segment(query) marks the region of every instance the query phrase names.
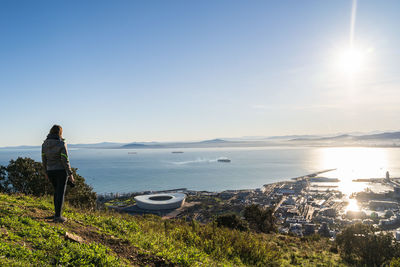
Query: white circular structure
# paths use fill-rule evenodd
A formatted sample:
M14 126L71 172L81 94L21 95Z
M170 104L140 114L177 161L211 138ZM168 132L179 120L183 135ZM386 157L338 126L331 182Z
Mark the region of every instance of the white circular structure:
M142 195L134 197L135 200L138 207L142 209L153 210L158 210L175 209L180 207L184 204L186 196L185 194L181 193L163 193L159 194Z

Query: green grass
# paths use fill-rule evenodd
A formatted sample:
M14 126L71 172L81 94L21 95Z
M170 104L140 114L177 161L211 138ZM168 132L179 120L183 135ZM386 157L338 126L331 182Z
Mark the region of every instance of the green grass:
M115 199L108 201L105 203L103 204L106 206L123 207L130 206L130 205L134 205L136 201L132 198L120 199L116 198L118 199Z
M125 261L120 259L105 246L97 243L81 244L65 240L64 236L67 229L60 225L53 225L36 219L34 215L38 209L47 210L51 209L50 201L22 196L12 196L0 194L0 256L1 254L0 263L10 265L22 266L39 265L56 265L85 266L89 265L102 266L107 266L126 265Z
M304 266L342 266L339 256L329 251L331 245L327 239L315 240L304 240L294 237L272 234L267 235L248 232L242 232L218 227L214 224L201 225L197 223L188 223L181 220L171 220L165 221L157 216L133 216L107 211L87 212L69 207L65 208L64 215L70 220L64 224L54 224L43 218L51 215L53 207L49 197L41 198L19 195L0 194L0 265L25 266L35 265L108 266L139 265L151 264L158 261L186 266L291 266L295 265ZM65 232L70 232L81 236L87 241L81 244L64 239Z

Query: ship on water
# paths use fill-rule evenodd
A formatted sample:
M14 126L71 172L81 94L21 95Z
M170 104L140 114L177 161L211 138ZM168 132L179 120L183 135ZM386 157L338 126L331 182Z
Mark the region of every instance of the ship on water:
M216 161L220 162L229 163L232 161L230 159L226 158L220 158Z

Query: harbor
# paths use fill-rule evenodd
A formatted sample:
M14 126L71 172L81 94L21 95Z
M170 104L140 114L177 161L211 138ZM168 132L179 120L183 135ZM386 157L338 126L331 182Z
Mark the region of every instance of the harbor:
M400 225L400 195L399 178L376 178L365 180L355 180L356 183L364 183L368 185L365 190L348 195L339 190L338 184L342 181L338 178L327 178L318 175L335 170L329 169L293 178L287 181L267 184L257 189L227 190L220 192L196 191L183 188L160 191L148 191L129 194L119 198L129 198L139 194L171 193L176 192L182 193L187 196L184 204L176 210L156 211L142 210L134 204L115 208L133 215L138 214L152 213L167 218L183 218L204 223L210 222L217 216L228 212L239 213L248 205L256 204L266 208L273 208L278 228L280 233L292 234L300 236L305 236L317 233L324 236L334 238L347 225L359 223L374 225L384 231L390 231L395 233ZM104 204L108 201L103 199Z

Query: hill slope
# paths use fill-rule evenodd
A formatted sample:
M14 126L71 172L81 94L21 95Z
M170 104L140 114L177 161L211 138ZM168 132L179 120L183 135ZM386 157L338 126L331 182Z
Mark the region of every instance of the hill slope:
M52 205L49 197L38 198L22 195L9 195L0 193L0 265L27 266L71 265L76 266L88 265L101 266L180 266L240 266L247 265L270 266L288 266L292 265L313 266L340 266L339 255L329 252L330 242L324 239L314 241L310 239L301 240L299 238L274 234L270 235L236 231L211 225L202 225L175 220L162 221L158 216L136 216L107 212L87 212L67 207L64 214L70 219L65 224L55 224L47 217L52 215Z

